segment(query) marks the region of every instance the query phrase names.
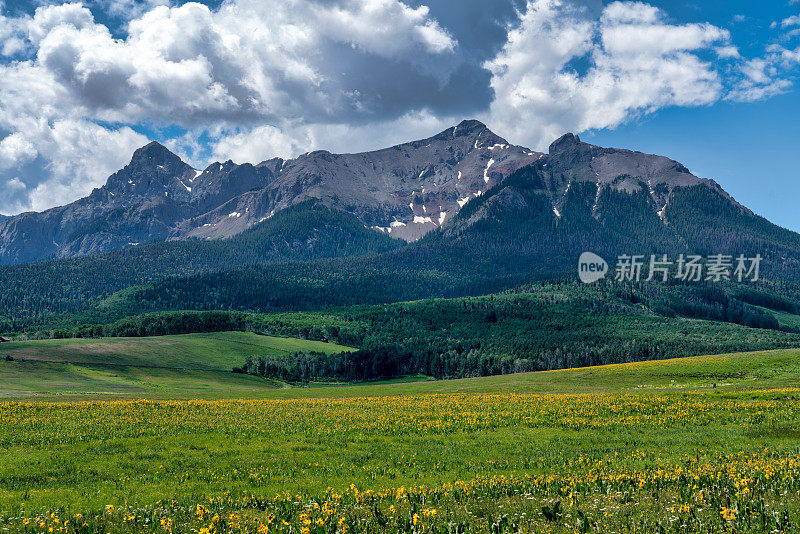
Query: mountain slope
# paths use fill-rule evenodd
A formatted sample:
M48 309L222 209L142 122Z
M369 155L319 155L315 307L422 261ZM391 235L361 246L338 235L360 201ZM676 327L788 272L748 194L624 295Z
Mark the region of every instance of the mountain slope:
M625 150L603 148L583 143L575 135L567 134L552 144L547 155L513 173L480 197L470 202L441 231L429 236L441 242L470 242L473 247L483 239L485 247L501 248L512 242L511 248L528 248L542 257L552 253L567 259L563 264L572 269L579 253L586 250L604 253L610 260L621 254L732 254L761 255L770 262L773 272L797 279L799 272L796 262L800 255L800 235L779 227L756 215L729 196L715 181L695 177L682 165L667 158Z
M49 257L68 256L116 249L141 241L149 241L163 238L165 229L172 225L179 214L180 208L187 199L187 191L181 184L194 178L195 171L158 143L151 143L135 151L130 164L110 177L106 185L93 191L89 196L67 205L50 209L40 213L30 212L0 221L0 264L20 263Z
M541 158L542 154L509 143L492 132L482 122L465 121L432 137L376 151L356 154L333 154L326 151L313 152L288 161L274 160L270 163L277 168L275 180L262 189L250 191L217 208L195 221L189 221L178 229L179 236L200 237L216 237L236 232L297 202L309 198L319 198L328 205L355 215L368 226L380 232L411 241L440 226L451 217L470 199L480 195L513 170Z
M744 254L749 257L762 254L761 277L767 289L781 286L784 293L798 295L785 284L800 284L800 236L760 218L734 201L714 182L694 177L680 165L665 158L626 151L579 145L576 137L565 139L572 147L563 151L563 140L554 144L547 156L521 168L464 206L452 220L408 246L372 257L333 259L309 263L251 267L163 281L129 296L129 308L141 311L168 309L207 308L213 303L219 307L271 311L285 309L310 309L334 305L387 302L436 296L475 295L549 279L574 279L578 255L587 250L601 254L612 266L619 255L667 255L674 260L678 254ZM744 313L734 307L717 315L738 318ZM702 305L678 306L688 314ZM595 164L610 169L609 159L616 170L592 170ZM676 299L687 302L695 298L681 293Z
M193 275L245 265L289 260L306 261L330 257L373 255L398 248L402 242L367 229L351 215L330 209L311 199L281 212L271 219L231 239L162 242L92 256L0 267L0 324L5 320L20 324L36 318L80 311L101 304L103 299L115 292L133 286L156 282L168 276Z
M724 204L745 216L753 215L730 198L716 183L693 176L683 165L668 158L624 150L598 147L581 142L577 136L566 134L552 144L547 155L509 144L478 121L467 120L434 136L376 151L354 154L333 154L322 150L287 160L276 158L256 164L213 163L203 171L195 171L159 143L151 143L135 152L130 164L110 177L105 185L86 197L66 206L0 220L0 264L11 264L53 257L67 258L166 240L205 239L235 236L297 203L313 198L334 209L347 212L375 231L412 242L438 228L447 227L461 209L503 181L511 173L526 166L535 169L537 194L542 195L555 219L582 217L587 209L574 210L576 201L589 208L591 217L600 221L604 216L602 199L609 193L626 193L647 204L647 209L665 222L675 189L702 185L724 196Z

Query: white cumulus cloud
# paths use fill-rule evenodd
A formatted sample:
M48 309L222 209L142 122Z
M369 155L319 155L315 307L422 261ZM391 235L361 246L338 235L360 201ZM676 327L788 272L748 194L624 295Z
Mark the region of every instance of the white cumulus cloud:
M793 26L800 26L800 15L795 15L786 18L781 21L781 27L785 28Z
M95 117L107 121L131 122L166 119L187 127L214 121L237 122L275 120L312 115L325 120L351 113L357 88L342 71L342 62L369 61L370 57L401 59L419 66L453 50L455 42L429 15L426 7L411 8L396 0L349 0L337 3L311 1L267 2L239 0L224 3L217 11L196 2L175 7L157 6L128 23L126 39L115 39L106 27L95 22L90 11L79 4L39 7L29 25L29 39L37 49L37 67L49 74Z
M606 6L597 18L587 10L559 0L530 0L518 26L510 30L507 44L486 66L492 73L491 85L495 93L489 115L493 123L511 126L515 138L541 149L563 132L613 127L632 117L669 106L688 106L705 105L719 99L724 92L720 73L699 53L727 45L730 37L727 31L708 24L670 24L660 9L638 2L615 2Z
M87 6L79 2L39 6L33 14L12 18L5 16L0 5L0 53L12 58L0 64L0 182L22 181L25 197L0 197L0 212L40 209L76 199L102 183L109 174L127 162L133 149L148 141L130 125L183 126L192 133L217 132L212 156L248 159L262 153L290 155L302 149L293 136L308 144L310 136L263 125L275 122L285 129L297 124L344 124L357 117L381 118L405 113L403 99L415 96L397 88L427 79L441 86L460 60L453 52L458 42L432 18L426 6L412 7L397 0L290 0L284 1L228 0L216 9L194 2L172 7L158 1L109 0L104 3L111 16L121 16L130 7L122 39L100 24ZM369 75L375 67L399 73L396 80ZM168 143L178 148L190 148L185 138ZM402 101L387 109L387 102L398 98Z

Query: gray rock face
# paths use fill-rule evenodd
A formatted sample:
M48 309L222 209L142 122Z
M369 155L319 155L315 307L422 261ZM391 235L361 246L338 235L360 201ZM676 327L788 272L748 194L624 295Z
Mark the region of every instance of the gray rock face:
M550 145L548 155L542 159L540 172L552 197L554 211L557 215L563 206L567 193L573 185L583 182L593 182L595 186L595 200L592 211L595 216L599 215L597 201L605 188L630 193L646 189L660 218L664 221L664 214L672 192L677 187L686 187L703 184L722 192L731 202L735 202L714 181L695 177L684 165L665 157L622 149L604 148L581 142L579 137L570 133L563 136Z
M111 176L103 187L94 190L90 195L70 204L38 213L30 212L0 221L0 264L20 263L51 257L64 257L112 250L132 243L160 239L158 232L150 235L143 229L173 224L178 211L169 208L148 211L148 206L159 203L154 199L163 199L167 205L179 205L190 200L188 187L183 185L197 173L159 143L151 143L135 151L130 164ZM123 220L130 212L146 213L147 225L133 229L136 219Z
M674 187L704 183L719 189L715 183L693 176L684 166L667 158L623 150L601 148L581 142L578 136L567 134L554 142L546 155L507 142L478 121L467 120L432 137L367 153L343 154L315 151L290 160L275 158L256 164L213 163L203 171L195 170L155 141L137 150L128 165L110 177L105 185L74 203L44 211L0 219L0 265L25 262L51 257L69 257L102 252L159 240L210 239L235 235L269 218L281 210L310 198L320 199L325 205L354 214L369 228L411 242L434 229L447 225L461 208L522 167L535 165L557 218L572 184L587 182L595 184L598 198L603 187L632 192L646 187L661 217Z
M370 228L409 241L417 239L429 231L442 225L467 202L486 191L513 170L542 158L542 154L509 143L492 132L478 121L464 121L458 125L430 138L372 152L353 154L333 154L326 151L316 151L288 161L272 160L260 164L255 168L272 170L274 177L265 187L242 194L195 219L187 221L178 227L173 238L213 238L232 235L268 218L282 209L311 197L318 198L328 205L356 215Z
M196 173L193 169L165 147L157 142L153 142L135 151L130 164L111 176L103 187L92 193L97 196L109 196L121 203L130 203L155 197L165 197L181 202L187 202L191 200L192 181Z

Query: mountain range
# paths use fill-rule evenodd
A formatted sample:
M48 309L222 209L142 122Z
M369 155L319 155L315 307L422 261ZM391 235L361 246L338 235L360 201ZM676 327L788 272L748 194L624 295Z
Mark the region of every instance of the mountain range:
M569 133L553 142L545 154L510 144L479 122L470 119L429 138L371 152L341 155L318 150L290 160L272 159L256 164L213 163L204 170L195 170L157 142L138 149L129 163L86 197L65 206L0 220L0 331L29 330L47 325L110 320L146 311L198 309L286 310L490 293L553 280L575 280L577 257L584 251L596 252L611 262L620 254L759 254L763 257L760 288L770 290L800 283L800 235L772 224L737 202L714 181L695 176L683 165L666 157L586 144Z
M603 191L643 192L652 211L667 224L666 211L674 188L701 185L729 200L730 205L749 214L715 183L692 175L684 166L670 159L626 150L600 148L582 142L570 133L552 143L548 155L511 144L477 121L469 119L432 137L371 152L341 155L318 150L289 160L274 158L255 164L216 161L203 170L195 170L156 141L135 151L129 164L108 178L106 184L80 200L39 213L30 212L0 220L0 265L99 253L161 241L224 238L234 236L269 219L282 210L311 198L356 217L364 226L410 243L438 228L446 228L464 206L496 186L517 169L536 166L539 192L547 197L553 217L560 219L572 192L590 190L594 196L589 209L595 220L603 216L599 201Z
M97 253L163 240L210 239L233 236L272 217L276 212L313 197L334 208L354 215L368 227L411 242L441 225L471 198L478 196L514 170L545 155L510 144L477 121L466 121L431 138L372 152L353 154L332 154L326 151L314 151L290 160L275 158L256 164L235 164L231 161L213 163L203 170L195 170L156 141L135 151L129 164L108 178L106 184L76 202L39 213L25 213L0 222L0 263L8 264Z

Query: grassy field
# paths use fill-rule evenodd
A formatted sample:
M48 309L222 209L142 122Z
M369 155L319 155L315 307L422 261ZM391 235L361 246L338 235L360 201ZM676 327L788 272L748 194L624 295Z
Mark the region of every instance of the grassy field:
M423 376L358 384L317 383L305 388L230 372L250 354L273 354L303 349L334 353L352 349L330 343L258 335L241 331L142 338L72 339L16 342L0 345L0 400L79 400L148 398L167 399L271 398L276 399L457 393L509 392L522 393L597 393L651 391L743 390L795 387L800 384L800 348L684 358L572 369L560 371L515 374L455 380L435 381ZM4 361L6 355L12 356L16 361Z
M293 532L789 532L800 531L800 372L800 350L781 350L449 381L417 381L287 389L260 381L251 386L259 391L248 399L184 400L125 400L81 402L0 402L0 532Z
M248 355L278 354L300 350L336 353L353 349L331 343L259 335L243 332L219 332L142 338L72 339L15 342L0 344L0 397L9 400L79 400L149 398L273 398L277 399L447 393L513 392L518 393L598 393L652 391L750 390L800 386L800 349L790 349L703 356L580 368L547 372L526 373L454 380L435 381L421 375L377 382L346 384L332 382L314 383L308 388L232 373L230 369L241 364ZM10 355L15 361L3 360Z
M11 342L0 345L0 398L93 398L98 395L120 397L174 398L251 396L283 385L253 377L232 374L232 367L241 366L247 356L286 354L300 350L336 353L353 349L334 344L290 338L263 336L245 332L219 332L215 333L133 338L74 339ZM15 361L5 361L8 355Z

